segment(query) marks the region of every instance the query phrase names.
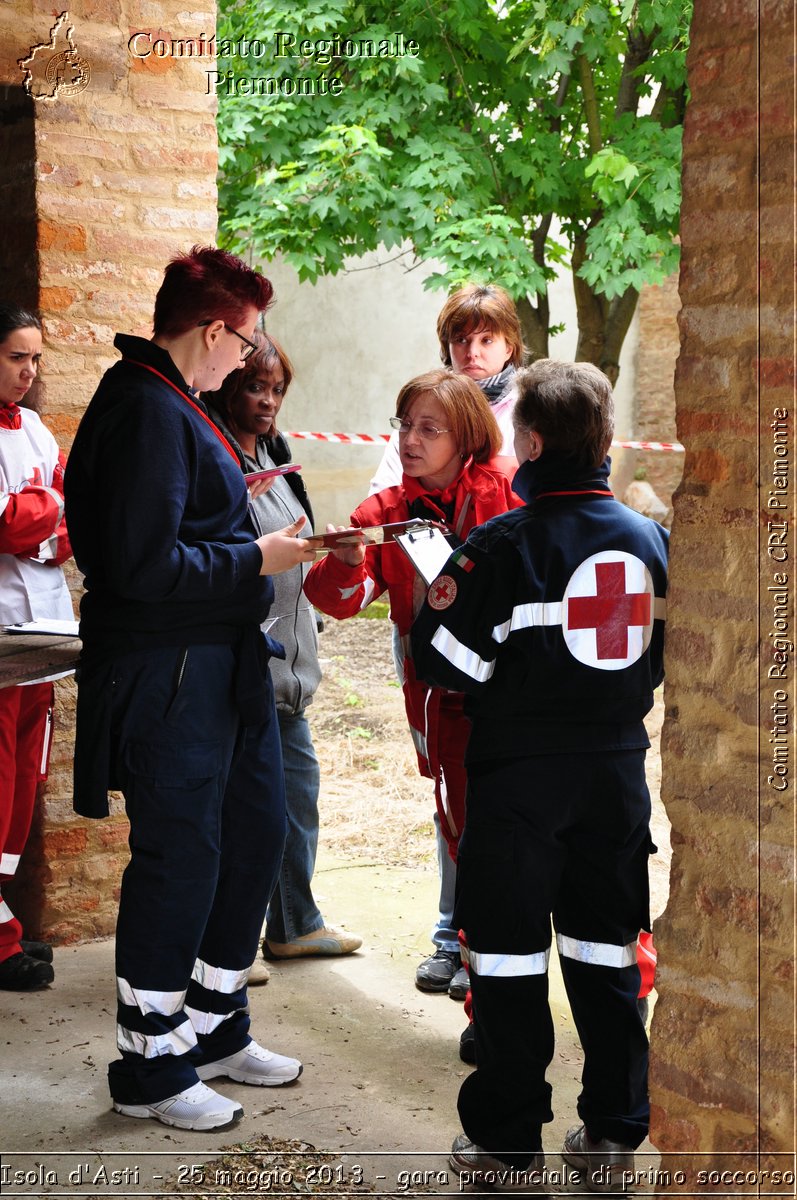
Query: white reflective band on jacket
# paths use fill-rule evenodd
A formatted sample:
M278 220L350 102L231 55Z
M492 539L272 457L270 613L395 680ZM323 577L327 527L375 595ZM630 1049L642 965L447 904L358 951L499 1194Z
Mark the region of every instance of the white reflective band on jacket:
M437 651L458 669L478 682L485 682L492 677L495 666L495 660L486 661L462 643L443 626L439 626L433 635L431 643Z
M549 626L562 625L562 602L536 602L519 605L514 608L510 619L495 627L492 632L492 637L497 643L501 644L506 640L510 633L520 629L542 626Z
M3 853L0 857L0 875L13 876L15 873L20 860L20 854Z
M190 1051L197 1043L196 1033L187 1015L185 1020L173 1030L167 1033L152 1036L129 1030L121 1025L117 1024L117 1044L120 1050L139 1054L146 1058L154 1058L165 1054L182 1055Z
M593 965L621 968L637 964L637 939L626 945L618 945L580 940L557 933L556 938L559 954L570 959Z
M562 602L536 602L516 606L509 619L493 629L492 636L497 643L502 644L511 633L521 629L537 627L562 625ZM653 619L666 620L666 597L653 597Z
M248 977L248 968L243 970L234 970L217 967L197 959L192 972L192 979L208 990L225 994L230 994L239 990L245 985Z
M495 667L495 659L485 660L459 640L443 626L439 626L432 638L433 647L456 668L479 683L485 683L492 677ZM503 644L511 633L528 628L562 626L562 602L524 604L515 607L510 618L493 629L492 636L498 645ZM666 598L655 597L653 603L653 618L662 620L666 619Z
M472 949L468 950L468 960L470 969L480 976L503 977L516 977L532 975L543 975L547 972L550 953L550 947L544 951L526 955L515 955L477 952Z
M154 1013L172 1015L183 1008L187 991L172 991L168 992L136 988L132 987L126 979L117 976L117 993L119 1001L124 1005L137 1007L143 1014Z

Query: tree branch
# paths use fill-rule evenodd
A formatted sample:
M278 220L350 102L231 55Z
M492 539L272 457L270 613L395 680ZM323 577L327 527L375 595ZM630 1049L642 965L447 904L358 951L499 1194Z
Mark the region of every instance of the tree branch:
M619 361L622 346L637 307L639 292L636 288L630 287L609 303L609 314L606 322L605 339L602 360L600 366L614 384L618 377L620 368Z
M637 114L640 94L640 78L637 71L650 57L657 30L653 30L650 34L646 35L639 30L637 23L637 10L636 4L629 25L625 53L615 109L615 118L627 113Z
M590 150L594 156L602 147L602 139L599 108L592 69L585 55L581 53L576 56L579 72L582 91L584 98Z
M664 127L672 127L683 124L687 98L685 84L675 90L668 89L662 82L657 95L651 113L651 117ZM669 120L663 120L668 104L672 104L672 114Z
M533 306L527 296L522 297L517 301L516 306L522 330L524 342L532 360L548 357L548 335L549 317L547 293L540 294L537 309Z

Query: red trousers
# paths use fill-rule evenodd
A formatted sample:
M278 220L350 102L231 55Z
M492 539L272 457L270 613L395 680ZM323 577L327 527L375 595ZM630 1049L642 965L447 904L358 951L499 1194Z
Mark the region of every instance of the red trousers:
M49 755L53 688L52 682L21 686L0 688L0 884L14 875L29 833L38 782L46 778ZM20 951L21 925L0 895L0 963Z

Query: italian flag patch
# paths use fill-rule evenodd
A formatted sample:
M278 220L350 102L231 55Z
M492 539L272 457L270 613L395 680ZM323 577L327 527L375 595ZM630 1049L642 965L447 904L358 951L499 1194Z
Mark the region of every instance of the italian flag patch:
M466 573L470 572L473 568L475 564L466 554L461 548L454 555L452 559L452 563L457 566Z

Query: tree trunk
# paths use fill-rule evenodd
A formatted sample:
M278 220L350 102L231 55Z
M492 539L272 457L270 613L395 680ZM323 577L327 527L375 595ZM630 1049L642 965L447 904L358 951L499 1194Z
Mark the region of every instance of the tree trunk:
M531 362L548 356L549 307L547 293L542 293L537 295L537 307L535 308L527 297L520 298L516 304L524 341Z
M577 274L586 257L586 234L575 241L571 262L574 293L576 301L578 328L576 361L589 361L603 370L614 387L619 376L619 362L621 349L637 305L639 294L636 288L629 288L621 295L610 301L604 296L596 294L587 282Z

